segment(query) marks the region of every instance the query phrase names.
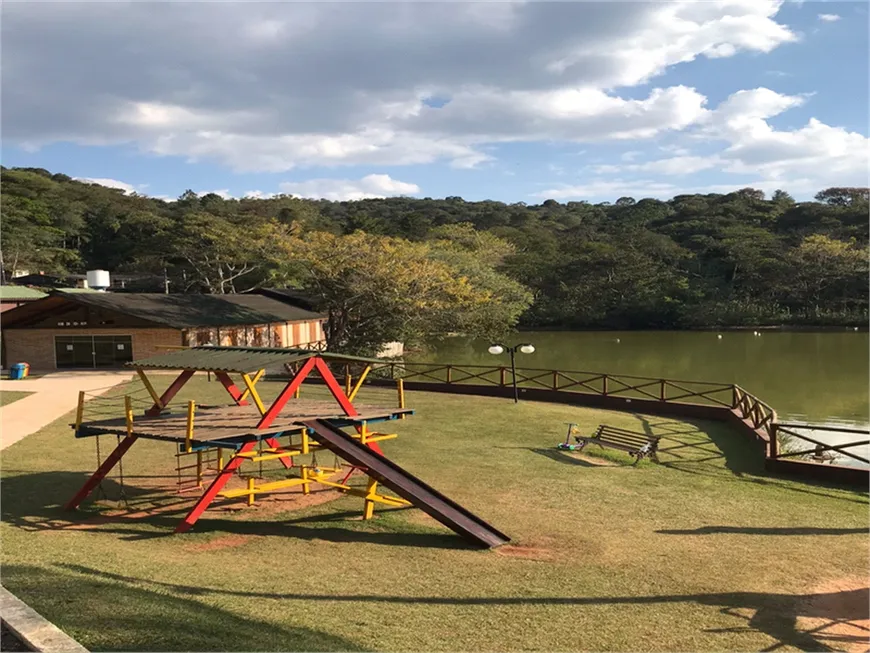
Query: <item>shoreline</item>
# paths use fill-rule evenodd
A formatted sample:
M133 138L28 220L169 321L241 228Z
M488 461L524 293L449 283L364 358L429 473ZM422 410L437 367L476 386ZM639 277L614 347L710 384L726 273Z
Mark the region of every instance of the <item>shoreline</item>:
M652 327L638 328L617 328L599 327L581 328L559 327L517 327L516 332L601 332L686 332L709 331L756 331L779 332L801 331L808 332L868 332L868 325L858 326L808 326L804 325L730 326L714 326L656 328Z

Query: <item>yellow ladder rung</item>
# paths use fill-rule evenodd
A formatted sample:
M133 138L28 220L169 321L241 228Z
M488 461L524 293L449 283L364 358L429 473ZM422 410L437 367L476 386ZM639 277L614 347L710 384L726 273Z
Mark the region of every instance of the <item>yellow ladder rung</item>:
M411 505L409 501L399 498L376 494L370 494L367 490L354 488L343 489L344 493L349 495L356 496L369 500L393 506L404 506Z
M250 490L246 488L242 489L222 491L219 495L226 498L232 498L273 491L280 489L309 483L311 481L300 479L287 479L289 480L278 481L257 486Z
M244 457L249 459L252 462L259 462L291 457L302 454L300 451L287 451L287 452L268 454L260 456L255 456L251 457L245 456Z
M369 433L368 433L366 436L366 442L375 442L384 440L397 438L398 434ZM356 440L360 440L360 433L354 433L350 436Z

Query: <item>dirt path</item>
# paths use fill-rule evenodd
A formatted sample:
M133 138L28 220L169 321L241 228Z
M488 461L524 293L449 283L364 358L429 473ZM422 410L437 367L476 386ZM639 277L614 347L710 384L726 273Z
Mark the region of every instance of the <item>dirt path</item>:
M102 394L111 387L132 378L132 372L110 370L95 372L84 371L52 373L43 377L18 381L0 380L0 391L14 391L33 392L31 396L25 397L3 407L0 411L0 451L42 428L67 413L75 409L80 389L95 394Z

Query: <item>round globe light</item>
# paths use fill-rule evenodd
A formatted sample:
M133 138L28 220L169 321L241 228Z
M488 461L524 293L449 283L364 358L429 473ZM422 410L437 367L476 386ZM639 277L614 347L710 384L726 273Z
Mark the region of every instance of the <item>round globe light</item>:
M488 347L488 352L493 355L499 355L505 352L505 348L501 345L495 344Z
M525 354L531 354L535 352L535 347L531 344L524 344L520 346L520 351Z

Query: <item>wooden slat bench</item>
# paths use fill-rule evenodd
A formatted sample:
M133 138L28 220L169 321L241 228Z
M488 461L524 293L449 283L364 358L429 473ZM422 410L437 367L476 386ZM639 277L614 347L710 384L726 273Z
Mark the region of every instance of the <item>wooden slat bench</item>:
M563 448L578 451L582 450L587 444L595 444L601 447L607 447L625 451L635 458L635 465L643 458L648 457L658 463L657 451L660 438L659 437L606 425L600 425L592 436L587 437L575 435L575 440L578 444L574 446L559 446Z

